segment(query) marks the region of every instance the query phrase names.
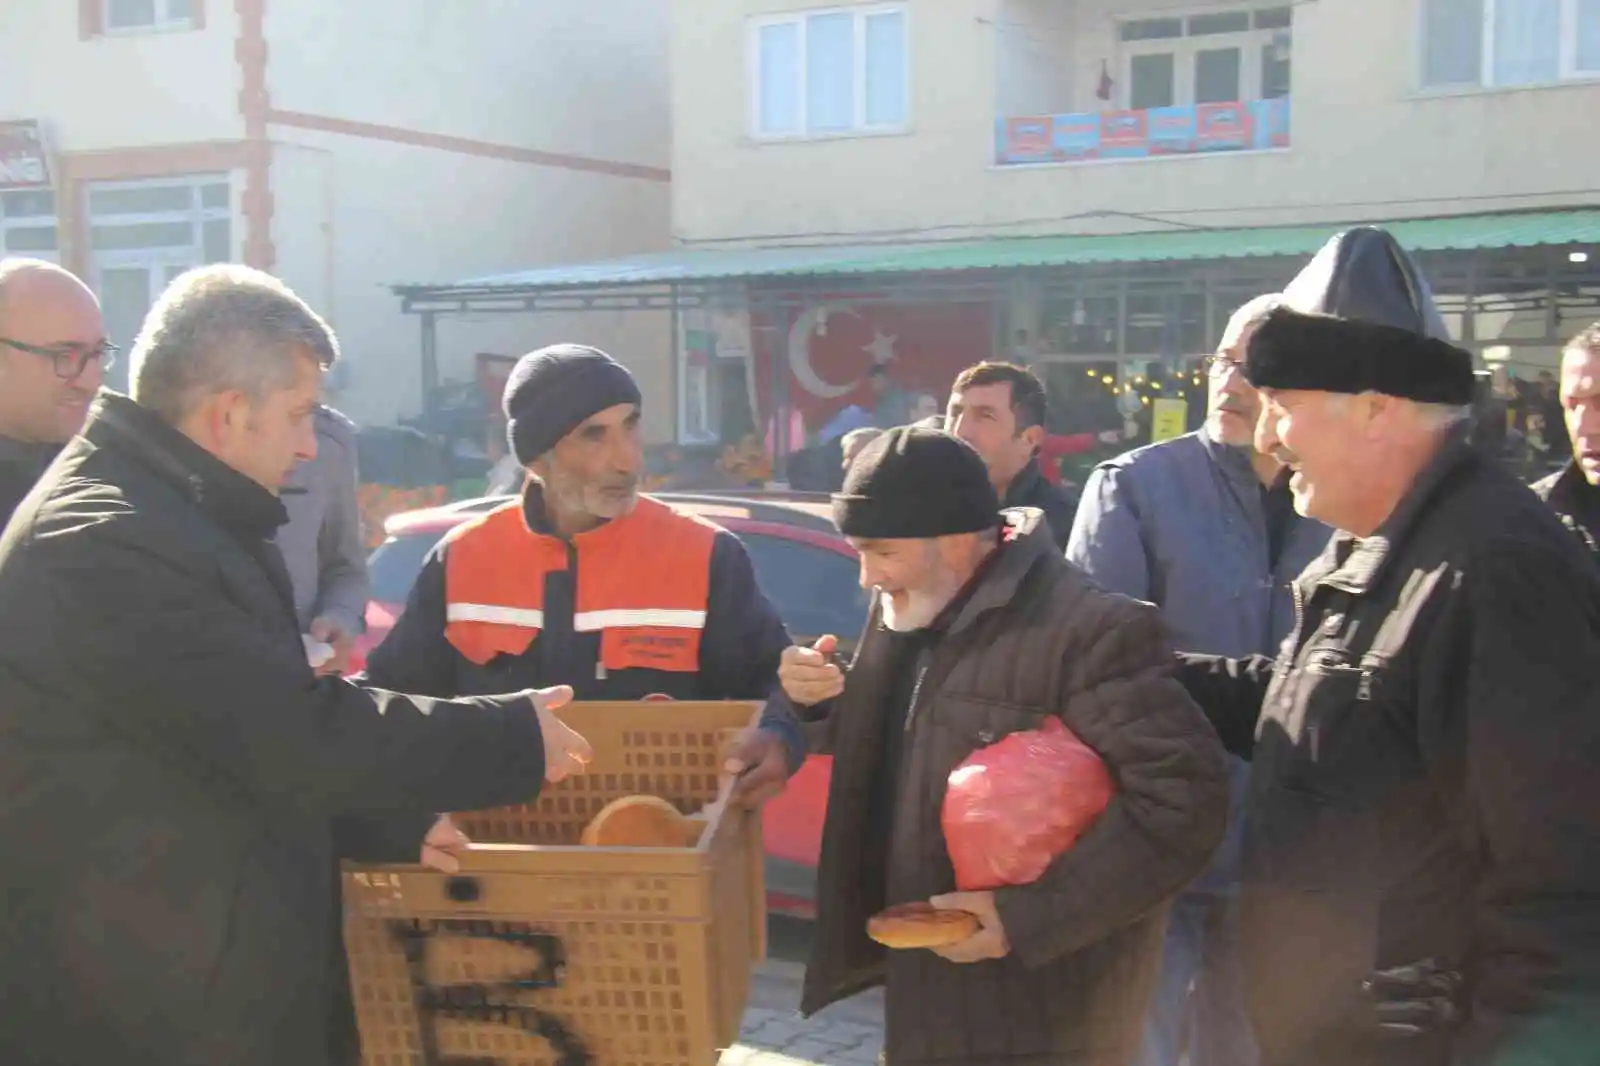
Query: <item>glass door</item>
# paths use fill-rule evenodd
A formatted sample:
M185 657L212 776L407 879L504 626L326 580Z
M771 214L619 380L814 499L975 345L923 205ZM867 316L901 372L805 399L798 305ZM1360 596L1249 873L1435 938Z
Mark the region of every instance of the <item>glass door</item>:
M169 282L194 265L179 253L166 252L137 258L131 256L102 254L96 258L93 283L101 302L108 338L123 349L123 354L106 374L105 386L121 392L128 391L131 350L151 306Z

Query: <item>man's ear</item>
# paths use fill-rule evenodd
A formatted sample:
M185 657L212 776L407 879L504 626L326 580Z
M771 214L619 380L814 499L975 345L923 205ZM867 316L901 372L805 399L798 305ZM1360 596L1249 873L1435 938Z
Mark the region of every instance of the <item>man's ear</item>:
M1361 420L1360 431L1369 438L1380 437L1387 433L1396 418L1404 415L1406 406L1405 402L1381 393L1368 391L1357 395L1353 401Z
M1020 435L1023 440L1027 442L1036 454L1039 450L1047 433L1042 425L1033 425L1024 429Z

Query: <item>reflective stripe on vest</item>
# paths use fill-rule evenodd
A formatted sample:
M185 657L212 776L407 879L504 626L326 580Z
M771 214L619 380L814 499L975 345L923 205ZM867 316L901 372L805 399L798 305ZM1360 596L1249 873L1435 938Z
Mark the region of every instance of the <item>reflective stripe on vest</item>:
M463 602L451 602L446 607L446 621L481 622L515 626L537 630L543 628L543 611Z
M642 496L632 513L572 539L577 559L576 611L570 623L574 632L601 634L600 661L606 672L642 668L691 673L698 671L700 637L705 625L710 581L710 556L719 527ZM499 654L525 654L546 626L543 597L547 574L568 568L567 543L527 529L519 500L488 513L449 535L446 551L446 638L468 659L483 666Z
M659 609L631 610L613 609L611 610L587 611L576 614L574 620L574 629L579 632L593 632L620 626L644 626L699 630L705 627L706 611Z

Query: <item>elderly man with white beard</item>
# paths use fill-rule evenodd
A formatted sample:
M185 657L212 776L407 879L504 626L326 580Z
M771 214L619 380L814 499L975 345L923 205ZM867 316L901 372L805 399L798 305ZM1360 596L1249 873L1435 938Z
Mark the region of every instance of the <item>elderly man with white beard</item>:
M862 586L876 591L876 604L848 670L832 661L837 639L826 635L812 648L789 648L780 665L781 696L803 719L814 751L834 757L817 892L818 922L801 1009L808 1014L879 983L886 984L886 1059L896 1065L1125 1066L1135 1055L1158 968L1168 901L1204 866L1222 836L1228 807L1227 773L1218 740L1176 681L1166 629L1155 607L1102 591L1060 556L1036 508L1002 511L983 460L970 445L940 430L912 425L888 430L858 455L833 502L835 522L860 554ZM1010 733L1034 729L1056 716L1106 761L1118 788L1100 819L1034 883L983 892L958 892L940 821L948 774L970 755ZM887 906L916 901L975 914L981 928L967 940L936 950L885 951L866 937L866 919Z

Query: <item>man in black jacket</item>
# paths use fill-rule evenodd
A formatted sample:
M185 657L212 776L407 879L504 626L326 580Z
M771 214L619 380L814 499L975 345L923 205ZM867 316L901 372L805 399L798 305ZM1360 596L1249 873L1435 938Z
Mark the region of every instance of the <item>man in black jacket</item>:
M117 348L107 342L98 301L82 282L66 270L43 260L15 258L0 260L0 528L61 448L82 425L89 405Z
M1575 336L1564 349L1559 397L1571 445L1572 461L1562 470L1536 483L1533 487L1596 561L1600 563L1600 321Z
M394 819L388 811L469 809L524 801L587 759L587 745L550 714L568 689L444 701L363 689L339 678L314 676L301 640L287 571L270 538L286 517L276 492L294 465L314 453L311 412L337 344L325 323L268 275L223 265L178 278L154 308L133 353L132 398L104 392L86 424L0 538L0 855L5 916L0 931L0 1061L48 1066L115 1061L129 1066L350 1064L358 1054L341 938L338 858L416 862L431 815Z
M1045 435L1046 393L1043 384L1031 369L1009 363L983 362L964 369L953 382L944 427L973 446L982 457L1004 508L1031 507L1043 511L1051 538L1063 553L1071 531L1078 504L1077 496L1049 482L1038 468L1037 453Z
M1470 354L1450 344L1416 266L1385 231L1359 228L1335 238L1291 285L1249 344L1244 375L1264 398L1255 446L1287 463L1297 510L1339 531L1293 585L1297 625L1274 661L1191 658L1183 678L1232 753L1254 760L1242 876L1241 933L1251 1009L1266 1066L1482 1066L1511 1063L1594 1063L1594 1020L1600 1013L1600 797L1593 782L1600 751L1600 576L1576 541L1513 475L1466 441L1474 387Z

